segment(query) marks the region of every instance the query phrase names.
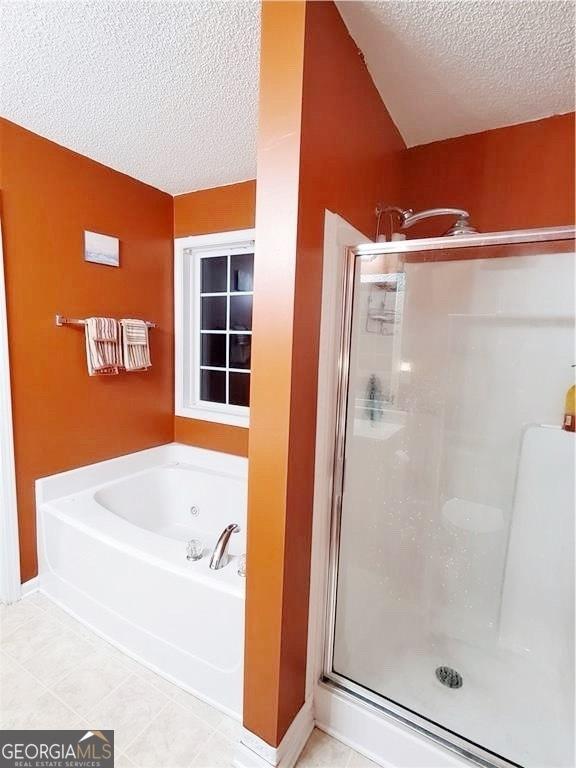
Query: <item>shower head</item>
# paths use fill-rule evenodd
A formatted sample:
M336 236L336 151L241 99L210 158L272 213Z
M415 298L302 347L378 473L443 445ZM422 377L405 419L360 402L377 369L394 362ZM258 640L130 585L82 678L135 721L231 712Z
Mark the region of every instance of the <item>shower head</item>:
M453 236L473 234L477 234L477 230L470 224L470 215L467 210L451 208L432 208L416 213L410 209L403 211L402 216L401 229L408 229L418 222L432 217L449 215L453 215L457 217L456 221L445 234L447 236Z
M462 209L448 208L437 208L427 209L416 213L411 209L404 209L394 206L379 206L375 209L378 217L385 213L394 214L398 215L400 222L400 229L404 230L409 228L421 221L433 217L440 216L453 215L457 217L456 221L445 234L445 236L458 236L474 234L478 234L478 232L470 223L470 215L468 211Z
M445 236L456 236L478 234L478 230L470 224L469 214L465 216L460 216L450 228L446 231Z

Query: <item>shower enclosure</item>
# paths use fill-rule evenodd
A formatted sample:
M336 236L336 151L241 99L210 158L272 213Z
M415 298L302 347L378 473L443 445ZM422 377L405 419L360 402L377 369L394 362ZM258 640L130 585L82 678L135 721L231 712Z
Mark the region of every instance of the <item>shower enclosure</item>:
M343 688L374 708L480 765L534 768L569 768L574 765L574 482L575 434L562 429L565 395L573 380L575 350L574 317L574 228L560 228L366 245L349 251L344 300L332 515L329 609L324 676L331 684Z

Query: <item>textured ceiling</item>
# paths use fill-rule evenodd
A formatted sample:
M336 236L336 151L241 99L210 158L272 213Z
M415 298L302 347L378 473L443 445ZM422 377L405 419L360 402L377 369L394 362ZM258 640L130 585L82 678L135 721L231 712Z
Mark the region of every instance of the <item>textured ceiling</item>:
M344 0L337 4L350 32L364 55L370 73L393 119L409 146L527 121L574 110L574 1L567 0L429 0L357 2Z
M0 112L7 118L65 146L173 194L255 178L260 8L259 0L107 0L0 0ZM363 53L375 82L408 146L574 110L574 3L570 0L419 0L363 2L338 2L345 22Z
M260 10L259 2L158 1L44 0L0 0L0 113L9 119L41 135L172 194L255 178Z

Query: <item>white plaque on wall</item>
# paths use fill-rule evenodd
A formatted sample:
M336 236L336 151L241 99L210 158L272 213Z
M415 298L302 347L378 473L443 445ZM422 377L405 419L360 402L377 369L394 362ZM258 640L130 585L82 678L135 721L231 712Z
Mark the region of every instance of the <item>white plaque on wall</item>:
M114 237L89 231L84 231L84 256L86 261L109 266L119 267L119 239Z

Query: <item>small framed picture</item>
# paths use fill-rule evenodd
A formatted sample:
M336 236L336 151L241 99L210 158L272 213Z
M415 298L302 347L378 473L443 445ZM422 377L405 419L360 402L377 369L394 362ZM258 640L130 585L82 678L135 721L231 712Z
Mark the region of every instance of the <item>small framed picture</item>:
M108 266L119 267L119 239L111 236L84 230L84 255L85 261Z

